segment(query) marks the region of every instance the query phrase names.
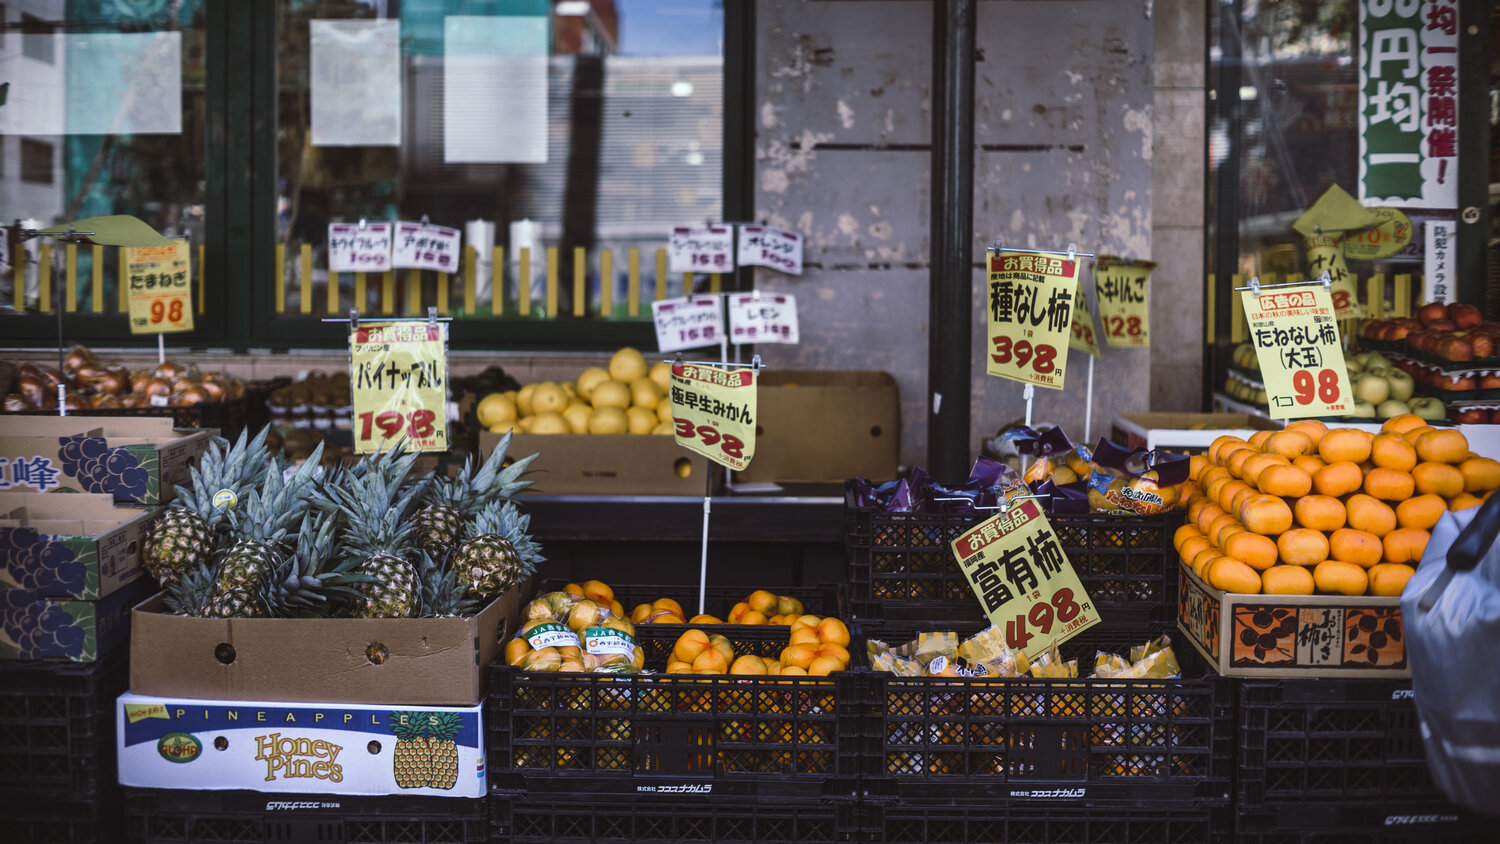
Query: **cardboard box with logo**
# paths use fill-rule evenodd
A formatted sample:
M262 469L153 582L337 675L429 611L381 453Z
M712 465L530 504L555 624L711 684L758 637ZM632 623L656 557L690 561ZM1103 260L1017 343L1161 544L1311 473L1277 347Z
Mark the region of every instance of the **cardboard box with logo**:
M59 488L112 495L115 501L150 506L164 504L175 497L174 485L189 483L189 469L210 445L210 433L202 430L175 430L170 418L0 416L0 490L46 492Z
M17 589L0 589L0 660L65 660L73 662L94 662L128 641L133 607L156 589L154 582L143 576L97 601L47 597L33 590Z
M749 467L734 477L745 482L840 483L849 478L864 478L878 482L896 477L900 445L900 404L897 383L892 375L883 371L787 370L766 369L759 377L756 453Z
M27 589L52 598L67 597L83 600L99 600L142 576L142 548L161 509L117 506L108 494L0 493L0 589Z

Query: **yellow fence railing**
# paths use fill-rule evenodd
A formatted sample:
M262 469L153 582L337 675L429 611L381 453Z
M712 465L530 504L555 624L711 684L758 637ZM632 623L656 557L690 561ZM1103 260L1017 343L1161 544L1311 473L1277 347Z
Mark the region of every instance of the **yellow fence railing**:
M55 311L54 290L60 286L62 312L73 314L121 315L128 313L127 262L115 255L117 297L113 303L107 301L105 275L109 255L120 250L116 247L70 243L57 245L46 239L40 239L35 265L30 264L23 247L17 246L10 263L12 268L37 267L51 270L35 272L35 297L28 288L30 271L12 270L12 305L17 312L24 312L33 302L39 312L50 314ZM205 274L203 269L206 247L199 245L191 271L197 313L204 313ZM80 250L86 250L88 267L86 285L80 283ZM57 266L57 249L61 249L61 267Z

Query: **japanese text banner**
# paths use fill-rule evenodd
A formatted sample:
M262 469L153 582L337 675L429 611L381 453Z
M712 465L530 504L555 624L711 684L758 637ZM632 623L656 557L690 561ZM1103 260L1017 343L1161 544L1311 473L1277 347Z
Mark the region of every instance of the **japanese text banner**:
M1054 255L1002 251L990 256L988 268L988 374L1058 390L1064 389L1066 350L1072 323L1072 307L1077 287L1078 261Z
M1095 322L1089 307L1087 298L1080 284L1076 292L1069 344L1069 348L1082 351L1096 358L1102 357L1094 328Z
M167 246L123 247L123 257L127 266L127 298L130 328L132 334L189 332L195 329L191 304L190 248L187 239L177 239Z
M1258 358L1271 416L1275 418L1293 418L1350 415L1354 405L1330 292L1319 283L1300 287L1264 290L1257 296L1254 291L1243 291L1241 295L1250 335Z
M446 409L448 370L446 323L406 321L383 323L361 323L350 332L350 342L355 451L359 453L386 451L403 440L408 451L446 451L449 446Z
M1150 261L1100 256L1094 264L1094 276L1099 314L1107 345L1118 348L1149 348L1149 329L1148 280L1157 263Z
M749 368L728 370L717 367L680 363L674 363L671 370L669 397L673 416L674 434L677 444L733 470L740 471L748 467L754 455L757 406L756 372Z
M1362 315L1362 310L1358 303L1355 282L1348 268L1345 256L1344 239L1342 235L1322 234L1305 238L1308 266L1313 277L1321 277L1324 272L1329 273L1332 284L1331 296L1336 318L1340 320L1357 318Z
M1062 549L1055 533L1035 500L1022 500L1008 510L977 525L951 542L953 553L992 625L1004 632L1007 646L1030 658L1102 621L1099 614Z

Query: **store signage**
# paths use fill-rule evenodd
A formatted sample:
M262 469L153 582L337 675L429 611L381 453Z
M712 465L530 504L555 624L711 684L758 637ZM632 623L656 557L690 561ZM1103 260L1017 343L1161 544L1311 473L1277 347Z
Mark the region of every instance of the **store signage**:
M732 272L735 268L734 229L727 224L701 227L674 227L670 233L668 255L670 272L721 273Z
M1062 255L1003 251L989 255L987 309L988 333L986 370L988 374L1058 390L1064 389L1066 349L1072 324L1072 306L1076 295L1079 261Z
M726 338L723 315L719 296L704 294L657 301L652 303L653 314L659 351L663 353L718 344Z
M1330 292L1322 284L1307 284L1241 292L1251 340L1254 344L1268 401L1270 415L1275 418L1293 418L1349 415L1355 409Z
M190 249L187 239L174 239L170 245L143 247L122 247L127 270L127 306L131 334L145 334L188 332L195 329L191 297Z
M388 451L400 441L408 451L447 451L449 446L446 406L448 373L447 323L413 320L388 322L361 322L351 328L350 343L355 452Z
M1369 209L1371 213L1378 215L1383 221L1375 227L1347 233L1344 240L1344 257L1349 260L1382 260L1398 254L1412 242L1414 231L1410 218L1398 209L1381 207Z
M1458 154L1458 0L1358 0L1359 112L1359 199L1367 204L1446 209L1457 208Z
M331 223L328 229L328 262L330 272L383 272L392 268L393 228L390 222L372 223Z
M409 268L447 272L456 272L460 252L461 234L459 230L423 222L412 222L398 221L395 228L392 263L393 268Z
M1082 351L1096 358L1102 357L1094 328L1094 319L1088 304L1088 300L1080 284L1076 292L1069 344L1069 348Z
M1099 255L1094 266L1096 297L1106 343L1111 347L1124 348L1149 348L1149 277L1157 263L1146 260L1136 260Z
M803 251L803 240L797 233L767 226L755 225L741 225L738 229L738 263L743 266L763 266L794 275L802 275Z
M739 344L758 343L776 343L795 344L799 342L797 311L795 297L787 294L763 294L756 292L728 294L729 329L731 342Z
M1454 251L1456 243L1456 224L1451 220L1430 220L1425 224L1424 275L1423 282L1424 296L1422 301L1450 303L1457 301L1455 279Z
M728 369L716 366L674 362L671 369L669 393L676 443L736 472L747 468L754 456L757 408L757 372L751 368Z
M1304 242L1309 270L1313 276L1320 277L1327 272L1332 282L1331 295L1336 317L1340 320L1357 318L1362 315L1362 308L1358 303L1355 283L1346 263L1344 249L1344 233L1320 234L1307 237Z
M992 625L1003 632L1007 646L1030 658L1100 622L1101 618L1061 546L1044 513L1035 500L1022 500L953 540L952 551Z

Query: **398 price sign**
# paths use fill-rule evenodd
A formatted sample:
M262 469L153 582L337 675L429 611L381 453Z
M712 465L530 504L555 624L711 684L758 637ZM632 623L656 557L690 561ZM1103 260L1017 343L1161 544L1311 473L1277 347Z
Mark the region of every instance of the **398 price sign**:
M988 348L986 370L988 374L1059 390L1064 388L1066 355L1058 352L1067 348L1072 327L1077 284L1078 261L1053 253L1000 252L989 256L987 294Z
M673 418L675 439L678 444L732 470L740 471L747 467L754 455L757 406L756 370L749 368L728 369L709 365L674 363L671 370L669 396Z
M447 324L421 321L361 323L350 332L352 400L355 424L355 451L361 453L388 450L401 441L410 451L444 451L448 449L447 412Z
M1260 364L1271 416L1277 418L1348 415L1353 412L1354 402L1345 364L1331 291L1320 284L1262 290L1258 296L1252 291L1243 291L1241 295L1252 341Z

